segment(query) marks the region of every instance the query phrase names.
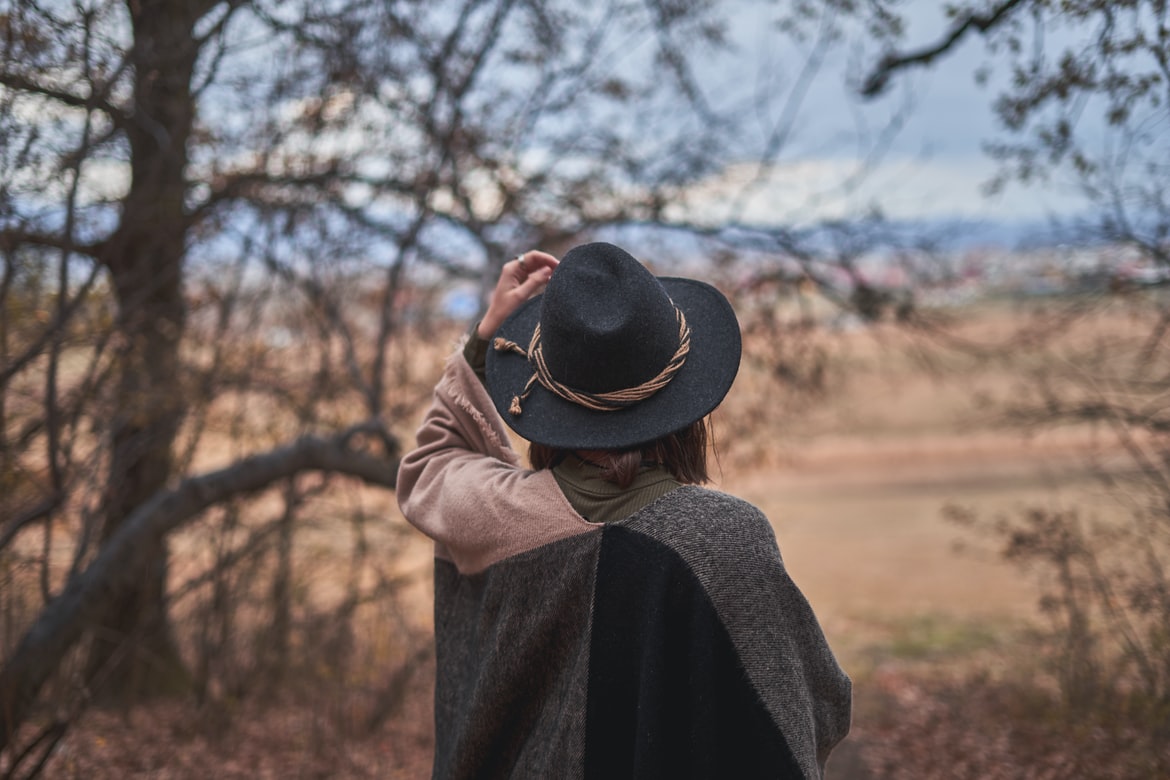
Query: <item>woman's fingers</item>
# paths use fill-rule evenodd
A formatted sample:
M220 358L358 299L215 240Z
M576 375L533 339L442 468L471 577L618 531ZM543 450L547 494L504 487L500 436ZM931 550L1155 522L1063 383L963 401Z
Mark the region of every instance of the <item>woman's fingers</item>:
M536 250L531 250L520 255L516 259L504 264L497 284L490 297L488 308L478 328L479 336L489 338L504 320L527 299L541 292L547 284L559 261L552 255Z
M559 262L557 258L550 254L537 250L530 250L520 255L517 259L523 272L527 274L533 274L545 269L550 271L556 267Z

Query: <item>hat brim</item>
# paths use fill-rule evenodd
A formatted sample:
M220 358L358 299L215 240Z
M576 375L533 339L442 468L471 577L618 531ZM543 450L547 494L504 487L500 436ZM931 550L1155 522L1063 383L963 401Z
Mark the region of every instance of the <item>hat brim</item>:
M522 404L522 414L512 415L509 410L513 397L520 393L534 372L526 359L517 353L487 350L487 385L489 394L505 422L524 439L557 449L580 450L614 450L629 449L683 429L712 412L724 398L737 374L742 349L739 323L727 299L711 285L692 279L660 277L659 281L684 314L691 329L691 346L684 365L663 389L631 407L615 411L594 411L558 397L537 382ZM523 303L494 334L527 347L540 318L542 295Z

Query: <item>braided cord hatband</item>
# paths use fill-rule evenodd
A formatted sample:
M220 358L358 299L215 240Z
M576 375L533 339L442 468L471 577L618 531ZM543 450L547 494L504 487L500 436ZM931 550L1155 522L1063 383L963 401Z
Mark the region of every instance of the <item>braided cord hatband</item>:
M571 388L553 378L544 359L540 327L537 323L527 350L514 342L498 337L492 343L497 352L511 351L525 357L534 368L534 372L519 395L513 397L509 410L512 415L519 416L522 412L521 402L529 396L534 385L538 382L549 391L566 400L595 411L616 411L630 406L648 398L667 385L682 367L689 352L691 332L682 311L675 306L676 317L679 327L679 346L671 359L658 375L635 387L599 393L593 393Z

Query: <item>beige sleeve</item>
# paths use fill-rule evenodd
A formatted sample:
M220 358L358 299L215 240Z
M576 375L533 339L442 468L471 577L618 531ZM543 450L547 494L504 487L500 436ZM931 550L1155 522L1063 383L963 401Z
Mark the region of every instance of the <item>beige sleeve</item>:
M463 574L477 572L502 559L572 535L597 529L574 511L549 472L524 469L509 440L507 430L485 390L461 353L451 357L435 390L433 402L417 433L417 447L403 458L398 475L397 494L400 507L409 522L437 543L436 555L452 560Z

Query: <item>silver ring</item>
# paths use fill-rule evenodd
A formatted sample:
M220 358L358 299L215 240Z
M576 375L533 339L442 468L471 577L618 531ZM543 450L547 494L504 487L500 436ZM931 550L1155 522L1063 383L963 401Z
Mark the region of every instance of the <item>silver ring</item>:
M525 259L525 253L522 253L515 258L519 264L522 271L527 273L527 269Z

